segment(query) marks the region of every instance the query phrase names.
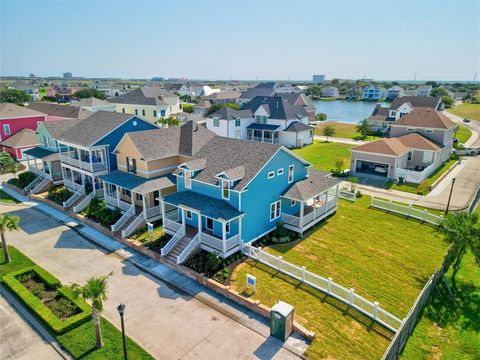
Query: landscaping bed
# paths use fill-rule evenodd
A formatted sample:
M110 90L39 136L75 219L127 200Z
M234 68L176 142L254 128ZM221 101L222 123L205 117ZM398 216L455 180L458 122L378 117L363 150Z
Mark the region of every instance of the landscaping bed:
M54 186L49 189L46 198L52 201L61 206L63 206L63 203L69 199L73 194L73 193L63 186Z
M106 227L109 227L114 224L120 219L122 215L120 209L116 208L112 210L106 206L105 201L96 197L94 197L90 202L82 213L86 217Z
M244 258L243 254L239 251L231 255L225 259L222 258L216 254L202 250L189 258L183 265L198 273L206 276L224 285L228 285L230 282L230 275L232 271L242 258Z
M27 172L20 173L16 178L9 179L7 182L12 185L13 185L22 190L37 178L37 175L29 171L25 171Z
M75 298L72 293L67 287L61 286L60 281L38 266L31 266L11 273L3 277L3 281L10 290L35 314L56 334L61 334L89 320L91 316L89 305L82 300Z

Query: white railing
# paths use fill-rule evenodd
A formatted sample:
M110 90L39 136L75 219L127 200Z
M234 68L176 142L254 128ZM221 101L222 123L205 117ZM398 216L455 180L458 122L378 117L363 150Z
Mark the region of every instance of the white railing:
M111 225L111 230L114 232L119 230L127 221L130 218L135 214L135 208L134 204L131 204L131 205L122 216L115 224Z
M50 183L50 179L46 178L44 178L38 177L42 179L42 181L35 186L30 192L33 194L37 194L39 192L43 189L44 189L46 185Z
M63 182L65 186L71 189L78 190L82 188L82 185L70 180L66 179L65 178Z
M165 212L165 216L163 220L163 224L164 228L166 228L174 232L177 232L182 226L182 224L178 223L178 214L177 210L166 213Z
M282 213L281 218L283 223L299 228L304 228L315 220L323 218L327 216L330 210L331 210L337 206L337 198L328 202L324 204L320 207L316 208L307 214L303 216L302 226L300 226L300 221L302 218L297 216Z
M390 200L386 200L375 198L373 195L371 198L371 205L372 207L403 215L417 219L434 225L440 225L444 221L444 217L430 213L425 209L421 210L415 208L410 205L403 205L395 203Z
M289 224L293 226L297 227L301 226L299 224L300 218L295 216L284 213L282 213L281 218L283 223Z
M97 191L93 191L84 198L80 203L73 207L73 211L76 213L77 213L83 210L90 202L96 195L97 197L103 193L103 190L95 190Z
M91 162L93 163L88 162L66 155L63 154L65 153L60 153L60 161L78 168L92 172L95 172L104 170L108 167L107 166L106 162Z
M41 167L32 166L34 165L29 165L29 171L37 175L40 175L43 171L43 165L39 166Z
M190 255L199 245L199 234L198 232L195 236L185 248L177 257L177 264L180 264L187 260Z
M352 201L352 202L356 201L356 194L357 193L348 191L340 190L339 193L339 198L341 198L345 200Z
M221 252L223 252L223 240L221 239L206 233L202 232L201 239L201 243L220 251Z
M84 194L84 189L81 187L69 198L64 202L63 201L63 206L64 208L68 208L70 206Z
M146 209L145 214L147 220L154 217L159 216L161 213L161 206L157 206L155 207L154 207Z
M433 173L436 168L435 164L433 163L431 164L421 171L417 171L405 169L397 168L396 175L397 173L397 178L398 178L402 177L405 182L414 183L420 183Z
M116 207L117 207L117 199L115 194L109 193L107 192L105 195L105 200L106 204ZM111 195L115 195L115 197L113 196Z
M126 211L128 211L133 205L133 207L135 206L131 203L128 203L122 200L119 200L116 206L118 206L121 210Z
M239 244L239 236L238 234L231 237L226 240L226 250L228 251L236 246L240 245Z
M142 211L126 229L122 230L122 237L127 237L131 235L134 231L142 225L146 224L144 216L144 212Z
M168 254L177 244L185 235L184 227L180 227L176 233L161 250L161 255L163 256L168 255Z
M372 319L391 331L396 332L401 325L403 321L390 313L379 307L378 302L372 302L356 294L354 289L348 289L332 281L332 278L325 278L308 271L303 267L296 266L283 260L282 257L278 257L254 247L250 244L245 244L242 249L244 254L257 261L306 284L331 296L354 308Z
M52 181L61 180L63 177L63 175L61 171L56 171L58 172L52 172L50 175L50 177Z
M24 188L26 189L24 190L29 191L34 188L44 180L41 176L38 176L29 184Z

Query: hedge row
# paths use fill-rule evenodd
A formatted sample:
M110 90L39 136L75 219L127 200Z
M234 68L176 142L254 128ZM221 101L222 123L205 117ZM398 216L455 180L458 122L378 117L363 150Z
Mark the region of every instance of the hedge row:
M72 291L67 286L62 286L59 280L45 270L38 266L31 266L11 273L3 277L3 281L12 292L35 314L56 334L63 334L91 319L91 309L89 305L81 299L74 297ZM17 280L17 276L27 273L32 271L48 285L56 288L59 294L71 301L79 308L81 312L63 321L56 317L47 306L42 303L42 302Z

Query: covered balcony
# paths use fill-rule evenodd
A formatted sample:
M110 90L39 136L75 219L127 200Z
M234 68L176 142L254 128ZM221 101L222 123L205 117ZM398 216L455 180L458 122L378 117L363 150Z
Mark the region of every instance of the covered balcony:
M278 143L278 130L281 126L267 124L253 123L247 127L247 140L262 142L272 143L274 144Z
M62 182L62 172L58 153L54 151L44 148L40 147L36 147L24 151L27 160L28 170L33 173L43 178L51 181L56 184Z
M183 191L166 196L162 200L162 211L164 214L163 220L164 232L174 235L182 229L184 234L194 233L201 248L210 252L216 252L220 256L225 258L241 249L242 219L243 213L232 207L227 202L190 191Z
M107 170L107 161L106 152L105 148L97 149L82 149L68 146L66 151L60 152L59 156L62 163L67 164L80 169L88 171L92 173L99 172Z
M308 229L335 212L337 208L340 180L327 177L328 173L310 169L308 178L297 182L282 196L281 203L281 211L282 209L281 219L287 229L297 232L301 234Z

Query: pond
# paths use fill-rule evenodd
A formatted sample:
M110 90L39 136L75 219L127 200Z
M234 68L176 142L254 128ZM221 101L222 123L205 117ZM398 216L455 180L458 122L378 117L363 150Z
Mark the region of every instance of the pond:
M320 100L314 100L312 101L317 113L322 112L327 114L327 121L333 120L345 123L357 123L365 118L368 118L372 113L376 105L376 102L353 101L341 100L334 100L330 101ZM381 103L383 106L388 107L390 103Z

